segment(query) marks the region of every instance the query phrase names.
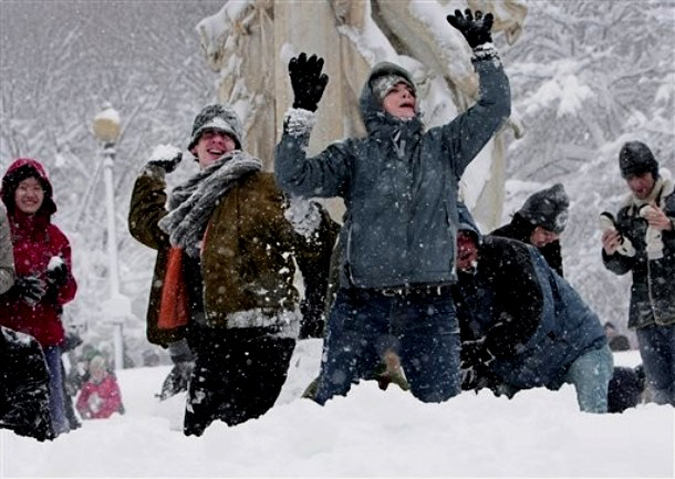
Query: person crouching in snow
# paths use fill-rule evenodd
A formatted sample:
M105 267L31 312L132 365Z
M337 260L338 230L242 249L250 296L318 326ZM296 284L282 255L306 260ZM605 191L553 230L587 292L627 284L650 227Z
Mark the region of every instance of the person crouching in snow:
M416 95L417 91L409 72L397 65L386 62L375 65L364 85L360 99L360 110L368 135L364 138L351 138L332 144L315 157L308 158L306 152L319 101L328 82L328 75L322 74L323 60L303 53L289 61L289 73L294 95L293 107L286 113L282 138L275 151L275 174L282 188L292 194L343 198L346 206L345 221L341 231L340 285L327 324L319 384L314 399L322 405L334 396L347 394L352 383L375 370L382 357L383 338L394 338L392 348L398 353L413 395L424 402L442 402L459 393L459 331L449 287L456 279L454 267L458 182L465 169L508 118L510 111L510 93L508 81L491 40L492 15L467 12L466 18L457 11L447 20L464 35L473 52L473 62L479 77L481 95L477 103L446 125L424 131Z
M76 404L76 408L78 412L83 419L106 419L116 412L124 415L124 411L120 388L113 373L108 372L106 362L103 356L98 355L93 357L89 364L89 378L84 384L79 394Z
M162 148L157 149L136 182L132 196L129 220L130 231L137 240L158 251L147 316L148 340L165 347L183 341L183 348L197 357L189 384L184 427L184 434L200 436L213 420L219 419L232 426L260 416L273 406L285 381L290 360L303 321L299 309L299 294L293 284L297 264L303 274L306 298L312 298L323 305L331 253L339 227L318 203L296 197L287 199L276 184L273 175L262 171L262 162L243 150L243 134L240 119L231 107L214 103L204 108L195 118L188 148L199 164L199 171L173 190L166 205L165 174L174 171L181 159L181 151Z
M513 239L489 235L482 238L466 206L462 204L459 208L458 259L459 279L456 290L458 315L462 331L462 351L463 389L468 390L489 386L495 393L512 397L517 391L538 387L557 390L565 383L574 384L580 409L586 412L605 413L608 406L608 384L613 373L613 359L600 320L565 279L555 273L535 247Z

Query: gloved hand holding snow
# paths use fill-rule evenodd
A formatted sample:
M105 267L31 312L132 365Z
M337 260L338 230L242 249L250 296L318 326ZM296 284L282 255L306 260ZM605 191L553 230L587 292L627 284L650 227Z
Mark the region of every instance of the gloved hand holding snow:
M147 164L149 166L156 166L162 168L166 173L170 173L174 171L182 160L182 151L178 148L171 145L159 145L155 147Z
M608 212L602 212L599 217L600 227L603 232L603 234L609 232L615 232L619 234L617 229L615 220L612 214ZM615 251L629 258L635 256L636 252L630 240L623 235L619 235L620 243Z
M301 197L295 196L290 198L289 206L284 213L285 218L291 223L296 232L306 238L308 238L316 231L320 224L321 220L321 216L317 203Z
M47 267L47 279L49 284L59 287L65 284L67 279L68 272L66 264L63 259L59 256L53 256L50 260Z
M647 255L649 259L659 259L663 257L663 243L661 230L649 224L645 235L646 249ZM646 220L647 216L657 211L653 206L646 204L648 205L643 205L639 211L640 216Z

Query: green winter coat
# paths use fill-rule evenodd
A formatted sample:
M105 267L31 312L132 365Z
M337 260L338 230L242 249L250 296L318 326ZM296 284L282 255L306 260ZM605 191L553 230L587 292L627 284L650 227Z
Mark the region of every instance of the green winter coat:
M305 295L323 303L331 253L339 227L322 208L320 226L307 238L295 232L291 224L284 216L286 202L272 175L264 172L256 172L243 178L222 197L212 214L205 233L200 260L203 285L203 303L206 326L213 328L271 326L286 313L294 314L298 309L299 294L293 284L295 272L294 258L305 278ZM129 226L132 236L145 245L158 251L147 314L147 337L151 343L164 346L185 337L185 327L162 331L157 327L159 307L170 246L168 235L158 227L158 221L166 215L166 185L162 176L146 170L136 181L132 195L129 217Z

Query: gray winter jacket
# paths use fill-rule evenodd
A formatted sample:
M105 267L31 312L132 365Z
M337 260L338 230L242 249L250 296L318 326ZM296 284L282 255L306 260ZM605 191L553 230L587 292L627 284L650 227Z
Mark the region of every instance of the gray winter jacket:
M0 204L0 295L10 289L14 282L15 274L13 252L13 248L9 223L6 210L3 204Z
M387 113L372 92L371 86L373 79L393 72L412 81L408 72L392 63L380 63L374 67L363 89L360 100L360 109L368 134L366 138L351 138L332 144L316 157L305 158L314 114L305 110L290 110L286 117L281 141L276 147L275 174L283 190L299 195L321 197L341 196L345 201L346 210L340 241L344 248L340 282L343 287L375 288L396 287L417 284L442 284L456 281L454 266L457 216L456 202L459 179L468 165L510 115L510 90L508 80L498 59L476 60L475 66L480 78L480 98L476 104L448 124L425 131L419 117L406 121L398 119Z

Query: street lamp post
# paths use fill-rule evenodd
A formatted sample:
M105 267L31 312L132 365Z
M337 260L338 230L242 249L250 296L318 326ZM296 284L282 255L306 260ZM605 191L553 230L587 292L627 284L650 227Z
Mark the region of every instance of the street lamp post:
M111 315L113 327L114 361L115 369L123 369L123 308L119 308L121 301L118 256L116 235L114 185L113 180L113 167L116 152L115 148L120 132L120 118L118 112L107 102L102 111L95 116L93 124L94 134L102 146L106 200L107 224L107 240L110 281L110 301L106 309L106 313Z

